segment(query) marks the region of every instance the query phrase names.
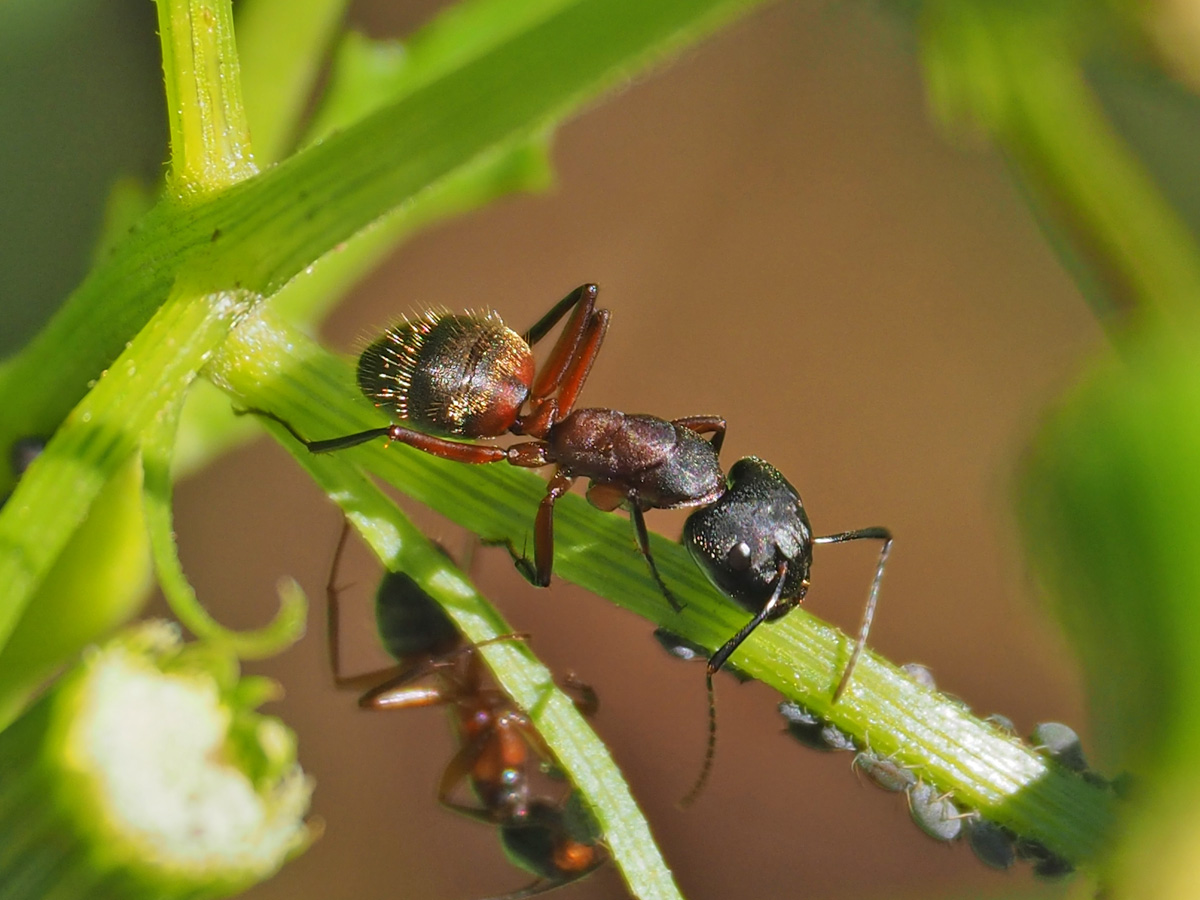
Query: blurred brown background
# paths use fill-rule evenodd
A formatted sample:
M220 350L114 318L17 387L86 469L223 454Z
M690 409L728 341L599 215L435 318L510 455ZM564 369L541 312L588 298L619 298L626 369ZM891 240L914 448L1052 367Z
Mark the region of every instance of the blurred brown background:
M861 4L804 2L768 7L561 129L556 144L557 189L545 196L512 200L412 241L362 286L327 326L328 343L344 350L400 313L432 305L496 308L519 331L576 284L597 280L614 322L582 402L663 415L719 413L730 421L725 461L753 453L773 461L800 488L818 533L885 523L897 537L872 638L873 647L897 662L920 661L980 713L1003 712L1026 734L1037 720L1062 720L1083 727L1083 714L1065 646L1039 611L1015 549L1009 503L1011 473L1038 415L1101 337L993 151L950 146L925 116L918 65L905 30ZM597 724L641 801L688 898L992 896L1032 888L1027 869L1000 875L983 868L964 846L936 844L911 825L903 800L855 779L849 754L820 755L784 737L771 691L722 679L717 765L707 795L687 814L673 805L691 784L703 751L705 719L702 669L671 661L651 639L649 625L563 582L535 592L516 575L503 552L489 551L476 561L479 584L557 672L573 670L599 690L603 705ZM178 527L185 563L201 596L231 624L261 624L272 612L276 579L294 574L315 601L312 633L298 648L263 668L287 687L279 712L300 732L303 764L319 781L314 806L328 829L319 844L253 897L478 899L507 892L529 880L505 863L494 831L438 808L433 786L455 746L443 711L367 715L330 686L319 621L320 599L340 518L280 449L263 440L180 486ZM847 629L856 627L872 569L874 547L818 548L809 607ZM370 639L369 595L379 571L356 547L346 594L350 665L364 670L383 662ZM434 4L375 3L357 6L354 18L373 34L401 35L427 18ZM623 896L618 877L607 869L562 894L577 899ZM676 537L683 516L653 512L650 527ZM458 546L453 528L421 514L432 534Z

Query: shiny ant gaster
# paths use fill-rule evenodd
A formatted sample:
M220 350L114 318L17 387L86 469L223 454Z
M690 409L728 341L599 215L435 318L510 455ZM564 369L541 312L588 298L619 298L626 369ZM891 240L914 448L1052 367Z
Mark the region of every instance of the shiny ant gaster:
M335 683L339 688L369 688L360 696L359 705L372 711L440 706L453 706L461 745L439 779L437 798L442 805L497 828L509 859L537 877L531 885L493 900L521 900L578 880L600 866L606 858L598 829L577 791L570 788L562 799L533 795L532 769L553 757L529 719L502 691L488 686L477 644L467 644L443 609L409 575L389 571L376 592L376 617L380 637L398 665L349 678L341 674L337 575L349 532L345 522L336 548L326 588L328 653ZM595 713L599 702L592 688L569 677L565 686L577 692L576 705L586 716ZM453 800L457 786L466 780L479 802L478 806ZM504 635L492 640L526 639L527 635Z
M577 477L589 478L588 500L603 511L628 506L639 548L662 592L675 609L681 608L657 571L650 549L643 511L698 506L713 503L726 489L718 458L727 423L715 416L695 416L671 420L603 408L573 409L605 335L610 312L595 308L598 287L586 283L565 297L521 336L507 328L495 313L456 315L436 311L389 329L362 353L356 370L359 389L378 406L424 430L397 423L331 439L308 441L279 416L260 410L249 410L277 421L314 454L344 449L381 437L454 461L478 465L503 461L525 469L556 465L536 515L534 566L517 557L519 569L536 585L548 586L553 566L553 508ZM570 310L571 314L541 372L535 377L532 349ZM449 438L494 438L510 433L533 438L505 448Z

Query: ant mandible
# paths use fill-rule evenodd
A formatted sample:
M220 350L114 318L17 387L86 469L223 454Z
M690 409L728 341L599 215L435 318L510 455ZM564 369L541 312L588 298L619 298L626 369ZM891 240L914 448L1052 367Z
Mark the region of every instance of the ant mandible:
M398 661L396 666L348 678L341 673L337 576L349 532L349 523L344 523L326 584L328 656L337 687L368 687L358 705L373 710L453 706L461 745L440 777L437 795L440 804L479 821L497 826L507 854L515 863L537 877L529 886L491 900L522 900L580 879L601 865L606 858L597 826L574 788L562 800L532 795L531 768L535 760L550 761L553 755L529 720L501 690L487 686L477 644L468 644L439 604L405 573L388 572L376 592L376 623L386 650ZM591 688L569 676L565 686L577 692L576 705L585 715L595 714L599 700ZM466 780L480 803L476 806L452 800L458 785ZM491 640L527 639L527 635L511 633Z
M451 460L476 465L503 461L525 469L555 465L535 519L535 561L532 567L509 547L523 574L538 587L549 585L553 564L553 508L577 477L589 478L588 500L606 512L627 505L640 549L660 590L676 610L681 608L660 576L650 550L644 510L693 507L714 502L725 489L718 458L727 423L715 416L695 416L669 420L605 408L573 409L605 335L610 312L595 308L598 286L586 283L567 295L521 336L507 328L495 313L456 315L436 311L389 329L361 354L356 375L360 390L377 405L421 429L397 423L331 439L308 441L279 416L260 410L248 410L278 422L314 454L344 449L381 437ZM532 349L570 310L571 314L541 373L535 377ZM494 438L509 433L533 438L504 448L450 438Z
M756 457L745 457L730 467L727 489L717 501L690 514L684 525L683 543L713 584L755 616L707 659L706 675L709 709L709 739L701 774L681 804L687 806L698 796L708 778L715 748L716 720L713 678L743 641L762 623L780 618L802 602L808 591L813 546L868 539L883 542L856 643L831 700L836 703L846 688L865 646L876 609L880 584L893 539L888 528L874 527L815 537L799 494L777 468Z

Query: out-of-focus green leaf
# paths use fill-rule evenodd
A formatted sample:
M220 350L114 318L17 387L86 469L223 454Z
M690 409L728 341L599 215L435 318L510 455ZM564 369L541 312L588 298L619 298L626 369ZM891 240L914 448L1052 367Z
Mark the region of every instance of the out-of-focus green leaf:
M1111 897L1196 897L1196 850L1200 843L1200 771L1195 762L1195 748L1200 740L1200 340L1189 332L1142 334L1126 343L1124 359L1102 359L1046 423L1026 463L1021 484L1020 509L1025 541L1031 558L1084 665L1098 746L1109 765L1130 770L1135 777L1135 813L1112 871Z
M0 655L0 730L7 726L46 679L88 645L101 640L138 613L147 598L150 585L149 551L141 503L141 462L131 456L99 493L85 520L50 571Z
M948 123L973 125L998 143L1011 160L1046 217L1070 237L1074 247L1068 263L1085 260L1093 271L1079 283L1098 313L1116 332L1118 308L1139 320L1160 318L1192 327L1200 307L1200 247L1174 208L1166 202L1138 159L1116 133L1084 77L1083 60L1093 41L1101 41L1115 22L1105 4L1081 3L1077 0L998 3L988 0L926 0L921 17L922 55L932 105Z

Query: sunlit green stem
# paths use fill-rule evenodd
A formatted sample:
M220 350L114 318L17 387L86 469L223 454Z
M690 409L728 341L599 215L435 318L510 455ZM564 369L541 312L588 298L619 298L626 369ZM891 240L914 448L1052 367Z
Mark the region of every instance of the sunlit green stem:
M179 193L204 193L219 189L256 173L243 103L230 0L157 0L170 133L171 157L170 185Z

